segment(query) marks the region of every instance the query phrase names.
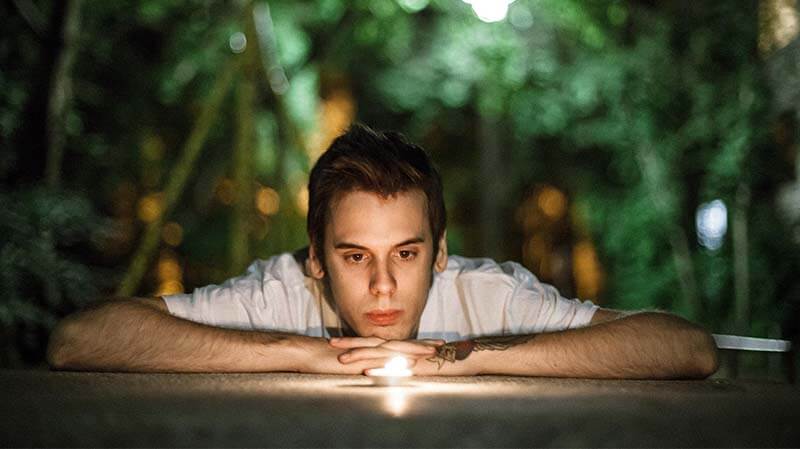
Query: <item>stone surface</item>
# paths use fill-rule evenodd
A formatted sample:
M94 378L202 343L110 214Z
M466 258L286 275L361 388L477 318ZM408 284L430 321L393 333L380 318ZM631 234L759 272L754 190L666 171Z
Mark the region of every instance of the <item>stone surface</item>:
M800 446L800 388L784 384L725 381L613 381L506 377L438 378L415 378L404 387L373 387L366 377L283 374L150 374L84 373L0 370L0 446L191 446L370 447L617 446Z

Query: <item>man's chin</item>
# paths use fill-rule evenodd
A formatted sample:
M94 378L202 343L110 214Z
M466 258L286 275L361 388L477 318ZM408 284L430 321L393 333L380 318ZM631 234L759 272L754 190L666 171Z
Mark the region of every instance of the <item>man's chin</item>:
M364 336L373 337L377 337L386 340L407 340L412 338L412 331L408 329L394 326L379 326L374 327L370 326L366 331Z

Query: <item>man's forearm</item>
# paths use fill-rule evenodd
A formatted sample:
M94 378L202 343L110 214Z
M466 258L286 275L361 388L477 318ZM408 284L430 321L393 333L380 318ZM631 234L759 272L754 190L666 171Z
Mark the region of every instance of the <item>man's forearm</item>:
M53 332L48 350L48 360L53 368L64 369L110 371L167 372L219 372L288 371L295 370L296 348L292 339L309 339L305 337L286 334L234 330L211 327L174 317L137 299L125 299L106 303L66 318Z
M584 328L544 334L479 338L463 342L454 342L441 347L436 356L429 360L437 365L435 369L447 371L447 365L462 363L476 373L563 377L652 379L681 378L703 378L713 373L717 366L716 348L710 335L697 326L673 315L646 312L632 315Z

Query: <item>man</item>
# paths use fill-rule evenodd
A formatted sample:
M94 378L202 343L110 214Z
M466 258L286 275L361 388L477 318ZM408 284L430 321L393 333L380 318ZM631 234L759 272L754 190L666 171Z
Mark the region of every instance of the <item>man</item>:
M383 366L390 357L403 355L417 375L460 375L493 374L611 378L703 378L715 372L718 362L712 337L696 325L667 313L645 312L630 314L596 307L592 303L562 298L554 288L540 283L529 271L514 263L498 264L490 260L448 257L441 180L424 151L394 133L382 133L357 125L335 140L310 173L308 227L310 246L306 252L285 254L252 264L244 276L195 290L192 294L111 301L68 317L54 330L47 356L53 368L89 370L215 372L284 371L355 374Z

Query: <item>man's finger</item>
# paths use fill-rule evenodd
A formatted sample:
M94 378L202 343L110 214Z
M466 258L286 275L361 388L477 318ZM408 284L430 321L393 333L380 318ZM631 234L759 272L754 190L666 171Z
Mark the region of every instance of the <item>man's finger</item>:
M434 354L436 350L436 346L424 344L413 340L409 341L391 340L380 345L380 347L407 354L428 355Z
M429 357L429 354L411 354L401 353L381 347L374 347L372 348L358 348L352 349L343 353L338 356L338 360L344 364L348 364L370 359L375 359L382 358L387 360L387 361L393 357L400 356L404 357L409 363L414 359Z
M336 337L329 340L329 344L334 347L346 349L364 347L375 347L387 341L377 337Z

